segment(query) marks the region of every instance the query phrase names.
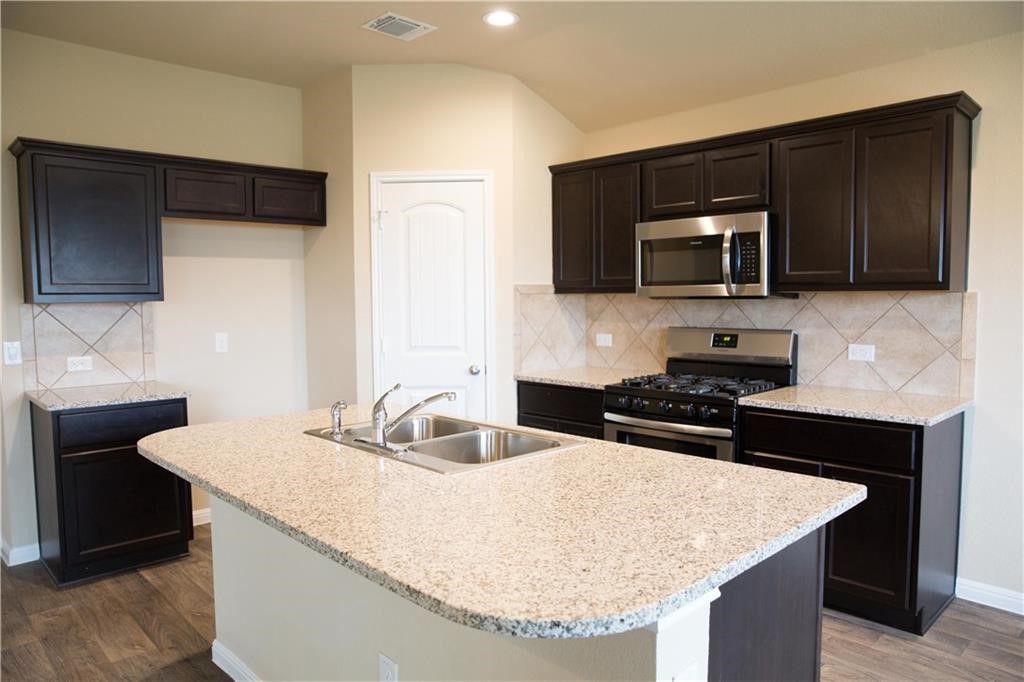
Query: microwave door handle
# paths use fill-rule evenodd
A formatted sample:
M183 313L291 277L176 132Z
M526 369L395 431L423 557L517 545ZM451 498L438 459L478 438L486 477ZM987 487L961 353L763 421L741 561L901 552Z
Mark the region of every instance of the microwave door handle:
M736 296L736 290L734 284L732 270L732 243L735 232L735 228L731 226L725 230L723 238L722 255L722 272L724 285L728 296Z

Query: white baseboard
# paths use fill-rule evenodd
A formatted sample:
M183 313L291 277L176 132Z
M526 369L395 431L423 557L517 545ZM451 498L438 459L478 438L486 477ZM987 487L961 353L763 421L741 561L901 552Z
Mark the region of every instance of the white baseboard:
M223 671L236 682L258 682L259 678L250 668L229 649L220 642L219 640L215 639L211 647L212 655L212 661Z
M211 516L210 507L199 509L193 509L193 525L195 526L209 524L211 521Z
M40 556L38 544L25 545L14 547L9 546L5 540L0 547L0 556L5 564L10 567L38 560Z
M999 609L1020 615L1024 615L1024 593L1018 592L968 579L958 578L956 584L956 596L962 599Z

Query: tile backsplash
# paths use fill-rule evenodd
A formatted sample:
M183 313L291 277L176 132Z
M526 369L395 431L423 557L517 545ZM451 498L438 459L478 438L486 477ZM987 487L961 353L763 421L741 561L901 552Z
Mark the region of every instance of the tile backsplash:
M123 383L154 379L152 313L148 303L76 303L72 304L23 305L21 309L22 344L26 390L40 390L78 386ZM67 372L67 359L74 356L91 356L93 364L92 370Z
M799 334L798 366L800 383L915 393L972 396L973 388L977 296L971 293L906 292L808 293L798 297L737 300L647 299L628 294L555 294L548 285L517 285L515 295L517 307L517 359L523 371L585 366L620 368L648 372L664 370L666 360L665 337L669 326L795 329ZM874 363L847 360L848 343L874 344L876 354ZM597 333L612 334L612 346L598 347L595 342Z

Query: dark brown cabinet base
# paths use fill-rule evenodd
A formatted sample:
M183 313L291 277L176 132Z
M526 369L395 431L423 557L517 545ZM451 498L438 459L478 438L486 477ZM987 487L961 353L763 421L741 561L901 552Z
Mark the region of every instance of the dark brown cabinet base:
M603 390L578 388L520 381L518 385L518 425L599 439L604 437Z
M962 413L929 427L811 416L804 414L747 409L743 412L742 461L752 465L864 484L868 490L867 500L827 525L825 552L824 605L922 635L953 599L956 581L963 423Z
M128 405L49 412L33 404L31 409L40 555L44 566L58 586L187 554L192 532L191 490L188 483L139 455L135 443L147 434L187 424L185 399Z

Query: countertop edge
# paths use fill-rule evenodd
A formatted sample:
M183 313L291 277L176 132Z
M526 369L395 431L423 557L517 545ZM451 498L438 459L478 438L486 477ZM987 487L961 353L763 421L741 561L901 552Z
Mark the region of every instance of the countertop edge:
M622 633L649 625L677 610L730 580L746 570L772 556L866 499L867 493L864 487L814 517L806 519L791 529L698 582L691 585L661 601L631 612L577 621L541 621L505 618L481 613L454 606L410 586L318 540L310 535L183 470L142 446L141 440L138 451L148 459L169 470L212 495L299 542L307 547L425 609L456 623L488 632L526 638L578 638Z
M32 403L47 412L57 412L69 410L135 404L187 398L191 398L191 392L186 390L171 391L145 395L91 400L71 400L56 404L46 402L33 392L25 392L25 397Z
M756 396L741 397L738 404L743 407L755 407L764 409L857 419L921 426L933 426L973 407L974 403L973 399L966 399L963 403L938 413L926 416L922 415L899 415L881 410L844 408L821 405L798 404L782 401L776 401Z

